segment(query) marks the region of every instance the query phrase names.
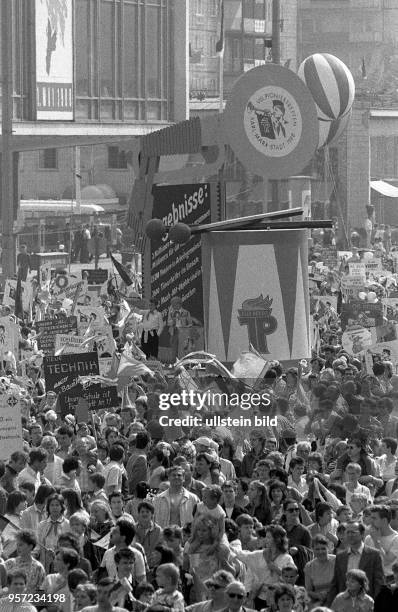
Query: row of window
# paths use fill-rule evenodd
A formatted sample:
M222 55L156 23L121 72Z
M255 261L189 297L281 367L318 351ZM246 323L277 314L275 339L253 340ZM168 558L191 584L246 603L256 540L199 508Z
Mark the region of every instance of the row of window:
M75 0L74 38L75 60L75 114L77 118L101 121L165 121L172 119L171 94L171 76L173 72L173 0ZM14 117L20 119L31 120L35 118L34 103L36 93L32 78L34 73L35 39L32 29L35 3L31 0L9 0L13 7L13 45Z
M272 14L272 0L242 0L242 14L244 18L255 19L269 19ZM193 0L193 12L198 16L202 16L206 15L216 17L219 13L219 8L221 5L221 0Z
M44 150L39 150L38 161L38 168L44 170L58 170L58 153L56 148L49 148ZM125 152L114 146L107 146L107 161L108 169L127 169L127 158Z

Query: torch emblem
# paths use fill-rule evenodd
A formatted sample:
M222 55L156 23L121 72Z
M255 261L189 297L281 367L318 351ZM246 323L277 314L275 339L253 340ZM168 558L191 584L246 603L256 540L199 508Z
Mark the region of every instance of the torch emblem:
M265 299L262 294L258 297L253 299L248 299L243 302L242 308L238 310L238 321L240 325L246 325L248 329L249 342L260 354L269 354L267 343L267 336L275 332L277 328L277 319L272 314L272 307L273 299L268 296Z

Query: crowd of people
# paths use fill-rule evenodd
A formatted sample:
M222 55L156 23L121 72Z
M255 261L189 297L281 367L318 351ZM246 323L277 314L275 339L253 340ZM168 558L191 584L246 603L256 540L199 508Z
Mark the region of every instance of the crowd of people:
M198 386L247 396L255 389L243 381L225 378L217 371L198 372L169 368L129 378L116 408L93 410L85 421L61 410L56 392L46 389L40 365L32 358L21 374L22 360L4 358L1 390L18 385L22 407L23 445L0 464L0 611L95 612L218 612L256 610L266 612L368 612L398 608L398 379L388 358L376 360L370 373L362 361L342 348L338 312L330 306L318 314L319 341L311 359L287 370L277 361L271 361L254 387L270 399L262 405L256 402L249 414L276 417L277 426L269 427L160 426L159 395L182 392L194 378ZM103 302L104 315L114 331L115 353L146 360L129 330L128 318L118 319L121 297L115 290ZM20 348L37 354L33 321L19 319ZM171 409L174 418L196 412L184 403ZM49 300L42 317L64 316ZM221 416L229 411L221 402L215 409ZM17 319L8 306L1 315Z

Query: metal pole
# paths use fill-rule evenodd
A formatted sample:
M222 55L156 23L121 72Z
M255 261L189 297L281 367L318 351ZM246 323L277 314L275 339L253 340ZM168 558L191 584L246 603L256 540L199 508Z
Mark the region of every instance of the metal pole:
M224 109L224 88L223 79L224 61L223 63L224 55L224 51L221 51L219 55L219 94L220 98L219 103L219 113L222 114Z
M13 100L13 75L12 10L13 2L6 0L1 3L1 39L2 77L2 145L1 168L1 207L3 252L2 257L2 271L4 279L14 276L16 270L16 243L13 231L14 219L13 153L11 148L12 142Z
M281 60L280 43L281 22L280 15L280 0L273 0L272 3L272 62L279 65Z

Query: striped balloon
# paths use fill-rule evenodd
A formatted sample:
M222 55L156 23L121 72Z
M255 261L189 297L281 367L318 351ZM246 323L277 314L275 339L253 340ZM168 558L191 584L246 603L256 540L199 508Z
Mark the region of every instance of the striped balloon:
M346 128L348 124L352 114L352 109L344 116L338 119L330 121L318 120L319 126L319 139L318 148L322 148L322 147L327 145L331 145L337 142L339 138Z
M354 100L355 90L355 84L351 72L343 62L335 56L324 53L318 53L310 56L301 63L298 72L298 76L304 81L311 93L317 106L318 114L318 119L329 120L334 120L342 117L350 111Z

